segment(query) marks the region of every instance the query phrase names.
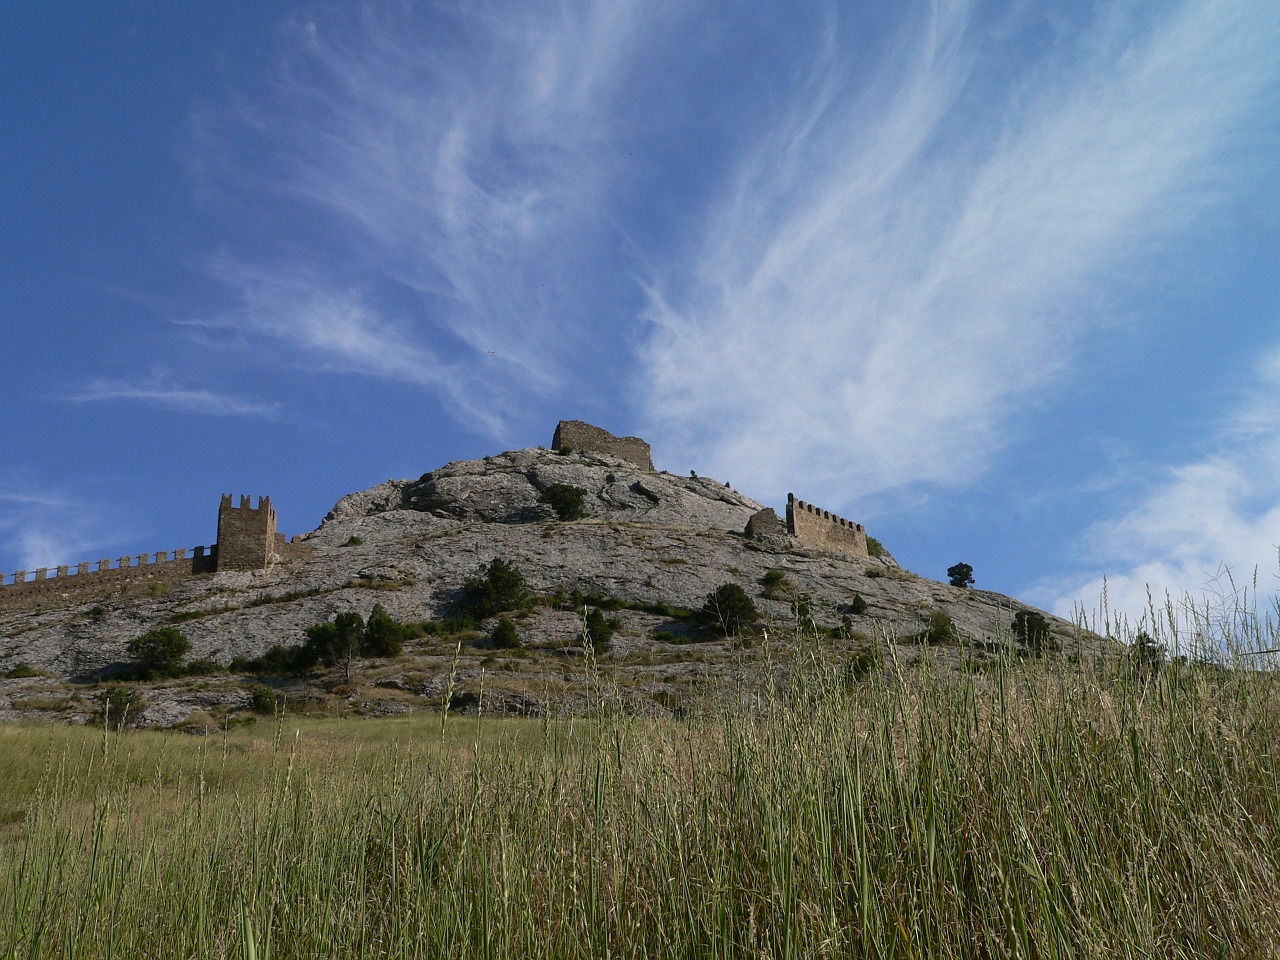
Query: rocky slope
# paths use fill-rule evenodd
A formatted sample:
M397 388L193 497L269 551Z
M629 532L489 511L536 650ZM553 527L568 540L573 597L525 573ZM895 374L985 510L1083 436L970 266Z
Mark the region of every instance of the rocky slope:
M233 657L255 657L274 644L298 645L308 626L350 609L366 617L376 602L404 622L441 621L451 613L464 580L497 556L517 566L535 593L547 596L581 593L614 599L620 627L609 651L593 663L583 660L581 612L544 602L518 620L523 646L513 651L494 650L487 640L488 623L471 633L437 633L411 642L397 660L362 662L357 683L340 685L333 676L251 678L222 674L150 686L139 719L154 725L217 723L249 704L251 684L268 682L294 702L332 709L378 712L438 708L446 691L460 709L484 697L487 709L532 711L580 708L602 682L640 709L679 707L693 691L719 679L749 675L795 639L797 623L791 597L809 594L812 626L845 628L834 637L808 630L812 643L837 659L871 648L909 663L926 647L954 661L979 662L1001 647L1019 648L1008 628L1019 603L1000 594L956 588L902 571L891 558L859 559L806 551L785 537L747 538L743 528L761 505L714 480L645 472L612 457L533 449L451 464L413 480L392 481L343 498L305 541L312 555L251 573L228 572L189 578L155 592L116 595L89 604L0 615L0 675L22 663L46 675L0 681L0 718L39 715L81 720L92 715L99 682L129 664L124 645L153 626L176 624L192 642L191 656L228 664ZM669 608L698 608L708 593L724 582L738 583L752 595L766 617L764 629L751 647L705 636ZM553 484L569 484L586 490L583 519L562 522L540 497ZM946 612L960 638L939 647L917 639L935 611ZM1056 642L1069 652L1088 655L1098 642L1050 616Z

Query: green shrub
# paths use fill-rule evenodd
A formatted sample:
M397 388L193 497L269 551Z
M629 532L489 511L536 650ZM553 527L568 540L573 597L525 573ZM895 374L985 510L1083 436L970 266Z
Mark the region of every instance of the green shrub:
M582 488L565 484L557 483L549 486L543 491L540 498L542 502L551 506L561 521L579 520L585 516L584 504L587 491Z
M1165 646L1156 642L1146 631L1139 631L1134 638L1130 651L1130 655L1136 676L1140 679L1146 680L1156 675L1164 665L1166 659L1167 651Z
M972 586L974 582L972 566L966 563L957 563L947 569L948 582L953 586L964 588Z
M879 647L874 644L869 644L854 652L845 665L845 673L847 681L854 682L865 680L882 667L883 663L883 656Z
M7 679L21 679L42 676L42 672L33 668L28 664L20 661L2 675Z
M499 613L513 610L523 605L528 599L528 590L523 575L515 566L500 558L495 558L487 565L480 568L477 575L464 581L459 609L462 615L476 620L482 620Z
M944 610L935 610L930 613L927 627L922 633L917 635L917 640L932 644L953 644L959 642L960 635L951 617Z
M739 585L726 582L707 595L703 606L699 612L699 619L705 628L717 631L726 637L735 637L749 629L758 620L759 614L752 600Z
M408 627L393 618L381 604L375 604L366 623L362 651L363 655L371 657L395 657L401 653L405 639L410 631Z
M866 539L869 556L878 559L883 558L888 554L880 541L873 537L868 535Z
M172 677L181 674L183 659L190 649L189 640L175 627L162 627L150 631L130 641L126 649L136 662L135 675L140 679Z
M182 668L182 674L188 676L205 676L221 672L222 668L218 663L210 658L202 658L190 661Z
M255 684L249 688L249 708L256 714L273 714L276 709L278 698L274 690L262 684Z
M762 595L768 599L783 599L789 586L786 571L779 568L769 568L761 579L763 588Z
M1016 613L1011 626L1013 635L1034 652L1042 652L1052 649L1054 645L1051 635L1049 624L1042 614L1034 610L1024 609Z
M99 719L106 723L110 728L119 730L140 714L147 706L145 699L137 689L117 684L110 684L102 692L99 714Z
M596 654L600 654L609 649L614 631L613 627L599 608L592 608L587 614L585 620L585 631L587 639Z
M300 664L307 649L303 647L291 649L278 644L272 646L263 654L256 658L235 657L228 667L233 672L260 673L283 673L298 672L314 665L314 659L305 667Z
M356 547L364 545L364 539L356 535L352 535L347 541L342 544L343 547Z
M494 647L505 649L518 648L521 644L521 639L517 628L512 620L504 616L496 624L490 636L491 641Z

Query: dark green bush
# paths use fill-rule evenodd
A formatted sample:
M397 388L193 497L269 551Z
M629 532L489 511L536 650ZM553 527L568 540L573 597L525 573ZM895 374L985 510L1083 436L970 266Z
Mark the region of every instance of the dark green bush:
M752 600L739 585L726 582L707 595L703 606L699 612L699 619L705 628L717 631L726 637L737 636L747 630L758 620L759 614Z
M585 516L584 504L587 491L582 488L565 484L557 483L549 486L543 491L540 498L542 502L551 506L561 521L579 520Z
M366 625L362 650L363 655L371 657L394 657L400 655L410 629L394 619L381 604L375 604Z
M355 611L343 611L332 620L315 624L307 629L307 645L314 654L315 660L327 666L332 666L358 655L364 639L365 626L363 618Z
M521 639L517 628L511 619L503 616L495 626L490 637L492 643L494 647L506 649L518 648L521 644Z
M1136 635L1130 648L1130 655L1136 677L1144 680L1156 675L1164 665L1167 654L1167 648L1153 639L1146 631L1139 631Z
M786 591L789 585L785 571L779 568L770 568L763 576L761 582L763 587L762 594L766 599L783 599L786 595Z
M142 695L136 688L113 684L106 687L103 692L98 717L113 729L119 730L136 717L148 706Z
M1013 635L1034 652L1042 652L1052 649L1053 645L1049 624L1042 614L1033 610L1023 609L1016 613L1011 626Z
M265 685L256 684L249 688L249 708L256 714L273 714L276 709L278 698L276 692Z
M935 610L930 613L927 628L920 634L916 636L918 640L931 644L953 644L959 642L960 635L951 617L944 610Z
M221 672L223 668L218 663L210 658L202 658L190 661L182 668L182 673L187 676L205 676Z
M349 682L353 663L357 657L393 657L399 655L408 636L415 632L426 632L436 624L421 624L412 628L394 619L381 604L376 604L367 623L354 611L339 613L333 620L320 622L306 629L306 643L290 648L276 643L258 658L236 658L230 663L230 670L240 672L282 674L307 672L319 665L328 667L343 665Z
M190 647L188 639L175 627L162 627L150 631L129 641L126 649L135 661L135 676L139 679L161 678L177 676L182 672L182 662Z
M3 677L7 679L19 679L35 677L43 675L41 671L37 670L24 662L19 662L3 674Z
M869 556L877 559L885 557L887 553L881 542L875 538L867 535L867 544Z
M957 563L947 569L948 582L953 586L965 588L973 585L974 582L972 566L966 563Z
M464 581L459 609L462 616L477 620L482 620L499 613L517 609L528 600L528 590L523 575L515 566L500 558L495 558L487 565L480 568L477 575Z
M874 644L869 644L854 652L845 665L846 678L851 682L855 682L865 680L882 667L883 657L879 647Z
M585 620L585 630L587 639L596 654L603 653L610 647L614 629L599 608L592 608L587 614Z

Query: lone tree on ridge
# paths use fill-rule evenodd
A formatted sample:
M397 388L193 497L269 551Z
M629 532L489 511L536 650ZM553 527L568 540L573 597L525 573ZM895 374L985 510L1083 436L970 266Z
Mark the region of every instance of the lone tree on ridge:
M964 588L972 586L974 582L972 566L966 563L958 563L948 568L947 575L949 579L949 583L953 586Z

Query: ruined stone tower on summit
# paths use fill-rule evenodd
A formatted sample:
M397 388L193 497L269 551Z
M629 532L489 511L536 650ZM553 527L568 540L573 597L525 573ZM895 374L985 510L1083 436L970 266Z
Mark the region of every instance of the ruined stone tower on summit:
M558 452L599 453L625 460L646 471L653 472L653 467L650 444L638 437L618 437L601 428L579 420L562 420L557 424L551 448Z

